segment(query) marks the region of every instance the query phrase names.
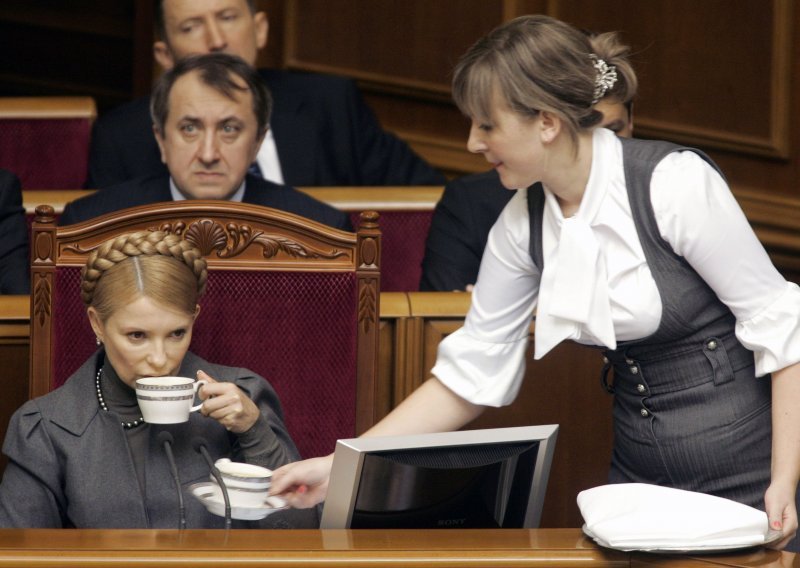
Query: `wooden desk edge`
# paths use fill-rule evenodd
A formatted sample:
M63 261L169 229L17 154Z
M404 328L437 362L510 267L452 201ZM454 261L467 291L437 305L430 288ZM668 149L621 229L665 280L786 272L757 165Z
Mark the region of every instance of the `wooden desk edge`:
M489 566L493 567L564 566L638 566L685 567L724 566L733 567L780 566L781 553L762 549L752 549L735 554L706 557L666 556L621 552L601 548L582 535L581 529L448 529L427 531L405 530L195 530L0 529L0 567L31 563L37 566L163 566L165 562L177 566L213 565L218 566L338 566L424 567Z
M410 211L432 211L442 194L443 186L410 186L408 187L313 187L297 188L302 192L341 210L353 212L368 210L390 211L395 210ZM66 204L79 198L93 193L97 190L87 189L58 190L54 189L37 189L35 190L23 190L23 205L28 216L34 214L36 206L45 204L52 205L58 215L62 212Z

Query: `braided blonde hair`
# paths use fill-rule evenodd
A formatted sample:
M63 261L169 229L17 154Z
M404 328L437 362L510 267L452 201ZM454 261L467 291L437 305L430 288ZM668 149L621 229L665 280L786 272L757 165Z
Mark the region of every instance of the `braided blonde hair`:
M90 254L82 271L81 297L85 305L93 307L104 322L115 310L140 296L146 296L163 305L174 307L188 314L195 314L198 299L204 293L207 279L207 263L198 249L191 243L178 236L161 231L139 231L118 236L103 243Z

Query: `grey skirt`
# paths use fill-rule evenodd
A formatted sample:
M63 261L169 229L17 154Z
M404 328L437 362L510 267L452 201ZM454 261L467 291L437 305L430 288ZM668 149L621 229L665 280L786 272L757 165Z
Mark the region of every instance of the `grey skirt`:
M770 480L771 452L771 382L769 377L755 378L753 354L741 345L732 333L722 337L707 337L688 345L634 347L604 353L614 370L614 447L609 478L610 482L646 482L716 495L764 509L763 497Z
M764 510L764 494L770 482L771 460L771 377L755 378L754 356L731 334L719 337L707 337L678 345L662 346L633 346L603 352L607 361L601 381L614 396L614 444L609 475L609 483L639 482L655 484L720 496ZM796 538L785 548L789 551L800 552L800 539ZM612 368L614 372L613 386L608 384L607 376ZM800 512L800 494L796 504Z

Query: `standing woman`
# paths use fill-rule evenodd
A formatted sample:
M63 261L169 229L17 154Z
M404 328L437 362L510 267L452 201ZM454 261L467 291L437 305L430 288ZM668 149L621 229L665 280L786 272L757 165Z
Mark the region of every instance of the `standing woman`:
M572 26L545 16L525 16L504 24L474 45L456 67L453 84L454 101L472 121L468 149L484 155L497 171L505 188L519 188L491 232L464 327L441 342L432 377L366 435L379 435L454 430L471 421L486 407L512 403L521 383L531 315L536 309L535 358L541 358L565 338L596 347L603 353L608 389L614 392L615 439L609 478L610 482L643 482L714 494L767 510L770 528L783 530L785 538L776 546L784 547L797 531L796 490L800 468L800 287L782 279L759 243L716 166L701 152L663 142L620 139L597 125L604 117L592 107L616 82L616 70L594 54L587 38ZM331 457L285 466L273 478L273 492L285 492L298 507L324 498Z
M209 465L195 450L193 440L203 440L213 460L224 457L275 469L299 456L285 428L277 395L265 379L245 369L210 364L188 351L207 276L206 262L197 247L177 236L161 232L142 231L116 237L100 245L89 257L82 272L81 295L100 348L60 388L24 404L11 419L3 450L9 461L0 488L0 527L35 528L176 528L180 503L159 433L168 430L173 437L172 447L182 483L188 528L223 528L224 518L213 515L185 489L191 484L208 480ZM148 424L142 419L135 393L135 381L144 376L178 376L205 379L197 394L203 400L202 415L192 413L187 423L164 426ZM266 518L263 526L286 526L280 511ZM241 527L257 524L234 521Z

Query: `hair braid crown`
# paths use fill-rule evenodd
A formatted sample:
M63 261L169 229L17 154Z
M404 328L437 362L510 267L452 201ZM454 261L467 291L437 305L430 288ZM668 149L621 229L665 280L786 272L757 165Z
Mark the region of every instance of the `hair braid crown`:
M207 263L197 247L190 242L176 235L162 231L139 231L120 235L103 243L89 255L81 274L81 297L85 305L91 305L97 283L107 270L131 257L160 255L174 258L189 267L197 279L198 296L202 296L205 291L207 279Z

